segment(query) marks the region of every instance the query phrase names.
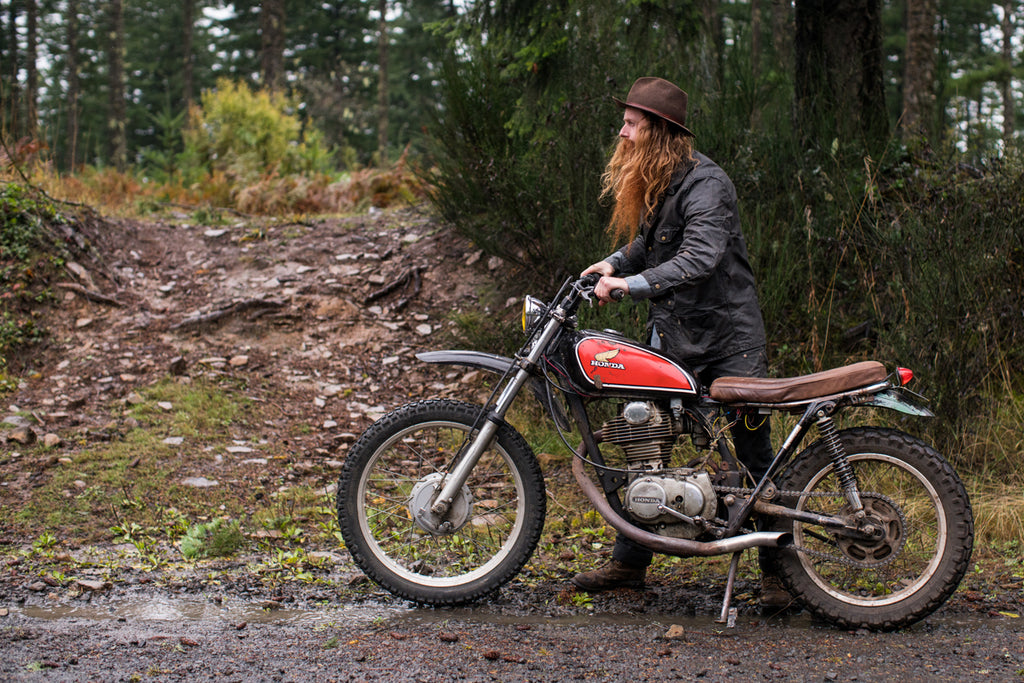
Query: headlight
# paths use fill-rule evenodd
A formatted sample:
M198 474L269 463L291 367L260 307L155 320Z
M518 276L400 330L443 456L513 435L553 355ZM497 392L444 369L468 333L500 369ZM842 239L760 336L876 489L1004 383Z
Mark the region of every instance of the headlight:
M532 329L539 319L543 312L545 307L544 303L537 299L531 296L525 296L522 311L522 324L524 332Z

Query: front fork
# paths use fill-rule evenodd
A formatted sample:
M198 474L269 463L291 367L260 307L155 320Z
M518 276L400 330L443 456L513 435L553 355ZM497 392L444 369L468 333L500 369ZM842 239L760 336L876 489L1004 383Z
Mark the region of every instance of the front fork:
M449 510L455 497L463 486L482 455L494 440L507 412L521 389L532 374L531 370L537 367L540 358L559 332L565 319L564 310L560 307L552 312L547 322L534 341L529 342L528 353L516 354L515 372L504 388L492 409L482 416L484 422L452 469L444 477L441 488L430 506L430 513L439 524ZM502 381L510 375L506 374Z

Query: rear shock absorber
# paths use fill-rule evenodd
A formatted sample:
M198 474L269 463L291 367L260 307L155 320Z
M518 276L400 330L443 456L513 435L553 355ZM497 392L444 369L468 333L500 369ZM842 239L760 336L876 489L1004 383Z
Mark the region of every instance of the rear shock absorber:
M847 500L855 512L862 512L863 506L859 494L855 475L830 413L827 409L823 408L818 411L816 423L833 465L834 470Z

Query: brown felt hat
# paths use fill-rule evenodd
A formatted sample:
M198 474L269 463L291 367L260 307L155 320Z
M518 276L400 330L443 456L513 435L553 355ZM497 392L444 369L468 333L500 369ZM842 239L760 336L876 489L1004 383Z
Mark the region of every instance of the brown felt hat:
M685 125L688 95L675 85L668 81L657 77L641 77L634 82L625 100L621 100L613 96L613 100L623 108L630 107L638 109L663 119L677 126L687 135L691 137L696 137Z

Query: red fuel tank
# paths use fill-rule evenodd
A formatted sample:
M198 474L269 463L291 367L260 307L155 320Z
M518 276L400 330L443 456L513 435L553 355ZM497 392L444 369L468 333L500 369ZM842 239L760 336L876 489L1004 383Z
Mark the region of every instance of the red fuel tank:
M575 359L579 370L588 383L598 389L652 391L679 394L696 394L698 383L690 373L678 364L650 349L615 336L589 333L579 339L575 346Z

